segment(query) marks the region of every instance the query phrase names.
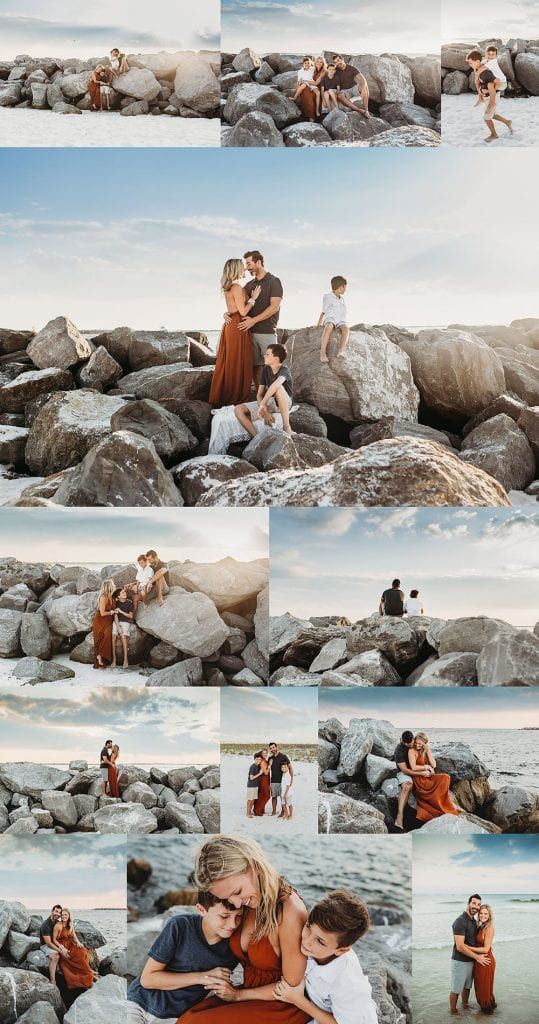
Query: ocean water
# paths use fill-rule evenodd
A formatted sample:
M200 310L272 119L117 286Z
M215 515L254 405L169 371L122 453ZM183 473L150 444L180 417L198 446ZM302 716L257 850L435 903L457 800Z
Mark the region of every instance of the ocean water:
M76 925L77 919L88 921L96 927L104 936L108 945L118 946L125 948L126 942L126 911L122 909L97 908L93 909L72 910L72 915ZM38 908L28 911L32 914L40 915L44 918L48 916L51 908Z
M539 759L538 730L509 730L463 729L459 729L457 734L451 729L428 729L430 741L467 743L480 760L490 769L490 783L494 789L507 785L518 785L539 793Z
M537 1019L538 996L537 967L537 956L539 949L539 896L535 894L517 896L502 894L489 894L481 889L482 898L492 906L495 917L495 934L493 949L497 964L494 990L498 1008L493 1018L500 1024L528 1024ZM448 1000L452 943L451 924L464 908L465 896L448 897L444 894L442 898L420 896L414 897L413 922L413 990L414 1024L448 1024L453 1020L448 1009ZM477 1007L472 993L470 1004L474 1007L466 1015L466 1020L485 1020L484 1016Z

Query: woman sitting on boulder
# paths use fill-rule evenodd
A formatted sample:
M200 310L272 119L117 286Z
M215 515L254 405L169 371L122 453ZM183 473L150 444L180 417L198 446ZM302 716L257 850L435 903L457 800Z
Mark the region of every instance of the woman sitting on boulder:
M106 109L110 110L110 98L113 91L111 85L114 76L112 68L106 68L103 64L98 64L95 68L92 74L89 85L89 89L91 105L91 110L95 112L104 110L104 99Z
M314 60L314 74L313 81L315 86L319 89L320 95L320 101L319 105L320 115L321 117L323 110L323 97L324 93L322 83L327 71L327 63L323 55L322 55Z
M89 961L89 952L79 940L74 927L69 909L63 908L61 915L61 919L55 926L53 930L53 942L62 946L66 949L68 956L62 956L61 965L62 973L68 989L86 990L92 987L97 976L90 966Z
M451 779L448 773L434 773L432 775L413 775L414 795L416 799L417 807L416 816L418 821L426 822L446 814L457 815L461 813L454 805L449 791ZM429 744L428 735L420 732L415 735L413 745L408 752L409 766L413 771L428 764L436 771L436 761Z
M104 669L112 663L113 657L113 621L115 613L113 598L113 594L115 590L115 582L110 579L104 581L100 590L97 610L92 623L94 647L94 669Z

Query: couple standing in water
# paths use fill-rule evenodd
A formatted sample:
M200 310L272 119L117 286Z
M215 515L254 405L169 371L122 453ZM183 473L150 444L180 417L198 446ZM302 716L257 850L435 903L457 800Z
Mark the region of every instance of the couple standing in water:
M494 995L494 982L496 962L492 949L494 934L493 915L492 908L481 900L481 896L476 893L469 898L465 910L453 923L453 948L451 960L451 978L450 1009L453 1016L458 1014L458 1001L460 996L463 1010L469 1008L469 998L473 985L477 1001L483 1013L492 1014L497 1007Z

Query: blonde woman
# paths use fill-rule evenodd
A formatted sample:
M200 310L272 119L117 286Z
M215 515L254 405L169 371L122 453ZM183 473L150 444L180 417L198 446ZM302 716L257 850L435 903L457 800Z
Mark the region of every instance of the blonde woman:
M425 822L445 814L458 815L459 812L453 803L449 791L451 778L447 773L436 773L436 761L430 747L428 736L424 733L417 733L412 746L408 752L408 760L410 769L415 772L419 768L429 765L433 768L434 773L429 775L413 775L413 790L417 805L416 816L418 821Z
M54 942L63 946L68 955L62 957L62 972L67 989L88 989L92 987L97 976L90 966L88 951L80 941L75 931L70 912L67 908L63 908L60 921L55 924L52 937Z
M94 617L92 626L94 645L94 669L104 669L112 663L113 657L113 639L112 632L114 613L112 596L116 588L113 580L109 579L104 581L99 592L98 607Z
M320 114L322 114L323 106L323 88L322 83L327 71L327 63L323 55L321 55L314 60L314 75L313 79L314 85L318 88L320 95L320 100L319 104Z
M475 952L483 954L488 957L488 964L484 965L475 960L473 974L476 999L483 1012L491 1014L497 1005L494 995L494 979L496 967L496 961L492 949L492 944L494 936L493 909L487 904L482 904L478 912L478 927Z
M181 1016L181 1024L300 1024L307 1024L311 1016L291 1004L279 1002L274 995L275 984L283 978L292 986L297 986L304 979L306 959L301 952L301 933L308 916L302 900L292 887L277 873L256 841L248 837L218 835L208 840L197 852L195 871L195 883L200 890L207 891L237 908L244 908L243 921L230 940L231 949L243 966L244 979L242 988L235 987L229 982L208 977L206 987L211 996Z
M245 402L249 399L253 380L253 351L250 331L239 331L239 325L243 318L249 315L261 291L260 286L256 287L248 299L240 282L245 275L244 265L242 259L228 259L224 267L221 279L221 287L225 300L227 315L220 338L215 369L213 376L209 399L211 406L218 407L234 405Z

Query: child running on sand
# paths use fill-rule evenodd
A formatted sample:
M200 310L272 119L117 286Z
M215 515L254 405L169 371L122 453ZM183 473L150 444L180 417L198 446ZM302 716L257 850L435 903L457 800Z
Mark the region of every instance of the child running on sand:
M257 393L257 398L255 402L249 402L235 406L234 411L236 418L253 439L258 434L254 422L260 418L267 426L275 426L274 413L278 413L282 416L283 429L285 433L292 434L289 415L293 400L292 376L289 367L284 364L287 354L286 346L276 343L268 346L265 353L260 384Z
M323 295L323 305L317 326L324 327L321 343L320 358L321 363L328 363L327 348L334 327L339 330L341 338L337 356L343 358L350 332L346 322L347 314L346 306L343 297L347 287L347 280L343 277L338 275L331 278L331 292Z
M316 116L318 117L320 113L320 92L318 87L314 82L314 75L315 71L314 60L313 56L304 56L302 67L297 74L297 87L294 95L292 98L295 102L304 90L308 89L315 93L316 99Z
M293 817L293 781L290 772L290 768L289 764L282 764L282 795L281 799L282 809L282 818L290 821Z

